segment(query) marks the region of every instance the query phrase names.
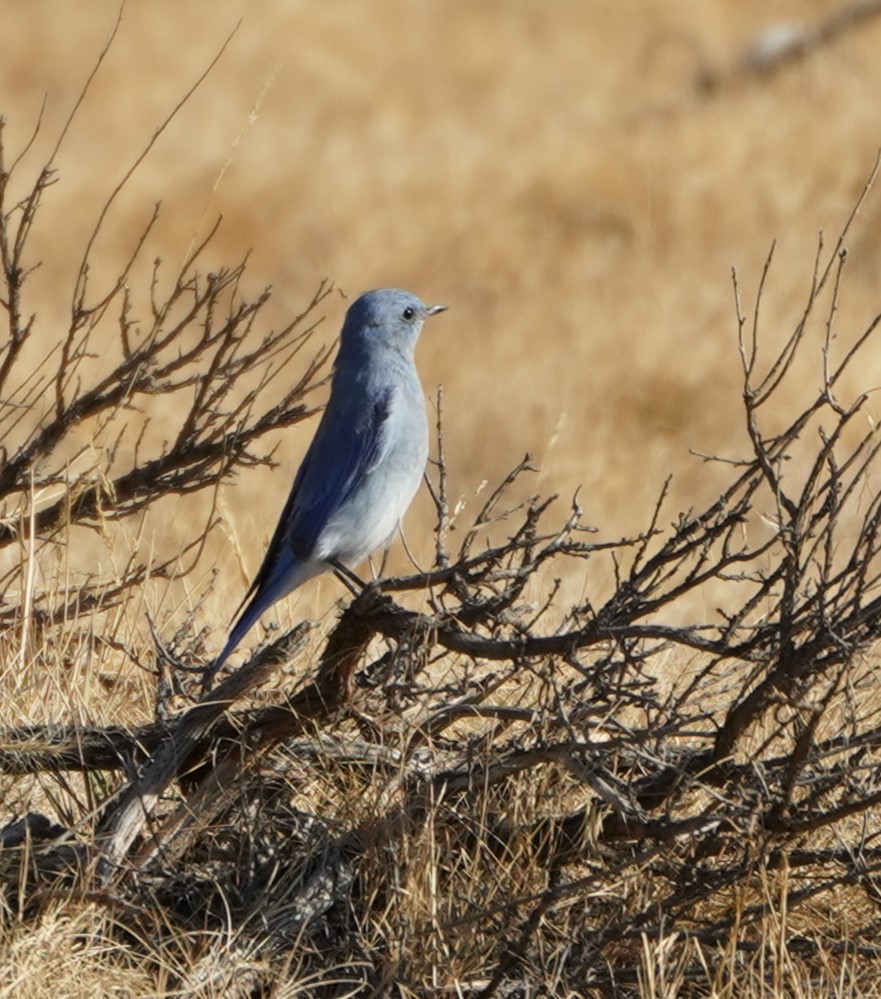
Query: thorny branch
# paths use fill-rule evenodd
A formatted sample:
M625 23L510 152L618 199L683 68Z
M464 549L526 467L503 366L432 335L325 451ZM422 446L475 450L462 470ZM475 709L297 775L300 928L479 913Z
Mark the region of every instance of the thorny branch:
M94 527L135 514L162 498L209 488L243 468L272 462L258 447L263 437L313 415L308 396L321 381L329 352L320 349L304 363L292 385L269 400L277 379L308 346L318 307L331 290L323 282L302 311L279 329L257 332L270 289L248 298L241 292L247 261L203 275L198 268L217 226L197 246L166 292L160 292L162 262L154 262L150 316L137 316L127 284L157 217L158 207L136 240L132 253L111 288L93 307L84 305L89 278L88 251L82 259L68 330L57 347L32 364L27 349L36 336L36 308L26 306L27 276L36 265L28 262L28 240L40 203L56 178L51 167L41 169L24 199L8 203L14 167L8 169L0 121L0 259L4 289L0 302L7 318L8 333L0 346L0 551L35 534L45 540L76 527ZM165 412L180 412L178 427L163 446L146 446L151 401L162 398ZM149 575L171 574L171 564L164 562L128 572L125 587L104 595L104 607ZM88 433L90 443L61 460L55 456ZM0 620L15 617L14 605L0 603ZM0 601L16 575L0 576ZM100 336L102 364L97 364L92 344Z

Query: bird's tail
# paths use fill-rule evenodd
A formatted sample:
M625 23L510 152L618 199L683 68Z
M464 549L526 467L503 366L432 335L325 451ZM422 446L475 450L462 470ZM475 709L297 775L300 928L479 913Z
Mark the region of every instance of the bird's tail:
M210 670L209 683L221 668L245 635L269 606L272 601L266 602L260 599L261 594L256 594L237 620L229 635L226 643L221 652L212 665Z
M271 605L311 578L328 568L326 563L313 561L301 562L292 559L290 563L278 567L268 579L262 580L258 577L252 587L253 595L239 615L221 652L205 673L202 684L203 695L209 690L216 675L250 629Z

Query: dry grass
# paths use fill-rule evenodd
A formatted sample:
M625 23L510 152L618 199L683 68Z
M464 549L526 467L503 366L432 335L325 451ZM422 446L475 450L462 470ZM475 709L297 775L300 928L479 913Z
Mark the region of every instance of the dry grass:
M97 214L153 132L244 18L210 78L166 129L115 201L91 257L89 283L96 295L113 282L159 199L162 212L130 281L135 308L146 310L152 259L161 257L160 291L168 292L190 252L222 213L224 221L201 264L206 271L251 255L240 291L254 299L267 283L275 289L260 318L264 329L289 323L327 277L349 298L365 288L394 283L452 307L443 329L427 333L418 353L425 386L442 383L454 537L461 537L493 484L528 450L541 471L513 491L574 493L605 540L644 529L664 478L672 474L668 510L702 509L729 473L688 453L741 454L748 449L729 268L737 265L745 303L753 302L771 239L778 245L761 318L768 356L781 346L805 304L818 231L839 232L881 146L877 114L881 23L871 21L767 76L737 75L742 53L764 28L778 19L820 23L842 0L788 2L648 0L638 5L561 1L447 5L433 0L312 4L218 0L177 7L128 4L113 44L57 156L58 183L47 191L29 243L29 307L36 316L29 363L50 353L67 327L78 269ZM27 894L27 853L3 918L0 996L224 996L260 981L272 996L357 994L364 984L401 995L479 995L504 952L493 930L515 937L551 877L536 861L534 842L495 843L486 814L517 828L539 815L565 815L584 794L580 781L547 765L457 805L431 803L426 822L392 849L380 834L361 859L353 912L270 962L258 944L275 917L225 883L190 920L164 896L131 912L110 892ZM123 521L4 549L0 567L21 579L6 598L31 591L54 610L88 577L122 581L131 560L172 561L220 516L186 579L146 580L112 609L73 610L67 627L49 629L37 614L14 616L0 639L0 721L133 726L149 721L156 701L147 613L195 659L217 649L229 615L256 567L313 424L276 433L278 469L252 468L212 491L164 500ZM769 869L764 854L747 876L682 918L689 928L763 905L725 944L670 925L592 953L586 935L651 905L651 851L612 879L592 881L604 854L566 872L584 891L565 893L539 912L541 932L516 969L523 995L594 995L600 989L644 996L880 996L876 964L841 946L873 920L871 890L851 885L790 907L805 882L794 868ZM116 2L77 8L50 0L39 7L6 5L0 37L0 80L8 150L23 148L47 96L42 125L14 183L44 164L116 18ZM268 773L256 851L277 835L307 846L387 813L376 762L340 764L330 745L324 759L287 757L281 804L276 774ZM85 833L114 779L93 775L3 778L3 816L37 810ZM843 340L853 339L878 311L881 256L876 192L854 222L837 322ZM821 386L822 313L768 417L772 423ZM615 589L610 561L556 565L564 608ZM311 617L330 632L340 591L331 579L315 583L277 612L283 626ZM89 425L51 459L75 477L108 445ZM421 563L431 563L434 508L423 494L407 519L407 541ZM881 355L869 349L841 391L872 393L881 378ZM310 349L331 342L347 302L326 298ZM315 635L292 673L259 695L268 704L309 670L323 643ZM161 448L179 414L156 400L144 444ZM448 656L428 676L438 701L468 662ZM107 371L117 331L109 321L83 372ZM701 659L661 658L660 689L672 689ZM499 693L498 703L522 704L546 691L542 675ZM273 899L297 896L308 871L274 871ZM18 526L55 496L40 494L0 515ZM677 605L675 624L714 609L703 592ZM214 873L188 857L200 905ZM387 747L389 754L406 752L407 719ZM538 578L523 597L540 604L550 580ZM257 799L248 795L229 822L247 822ZM499 919L468 922L475 899ZM470 721L446 733L465 743L476 731ZM356 921L361 957L343 945ZM835 835L856 843L861 830L842 825ZM878 487L874 472L866 479L866 506ZM763 747L760 727L741 753ZM860 695L868 718L874 689ZM870 393L865 426L878 412ZM835 845L819 835L804 848ZM389 569L408 564L397 550Z

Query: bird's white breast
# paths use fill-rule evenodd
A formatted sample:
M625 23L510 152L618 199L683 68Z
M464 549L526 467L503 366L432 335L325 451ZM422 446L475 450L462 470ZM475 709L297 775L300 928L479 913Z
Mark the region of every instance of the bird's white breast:
M387 545L397 530L421 483L428 455L428 427L422 390L417 381L415 385L398 386L393 394L385 430L387 434L381 456L375 466L359 480L349 497L329 520L316 545L314 556L323 560L336 559L353 566L363 561L371 554Z

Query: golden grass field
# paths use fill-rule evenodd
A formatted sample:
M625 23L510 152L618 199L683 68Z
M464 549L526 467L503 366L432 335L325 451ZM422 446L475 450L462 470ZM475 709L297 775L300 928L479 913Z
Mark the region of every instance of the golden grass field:
M326 277L349 298L368 287L399 284L452 309L420 344L419 362L427 392L444 385L452 489L466 498L529 450L542 470L536 487L569 496L578 486L587 519L611 537L642 526L663 478L672 473L672 506L685 507L713 492L706 467L688 452L737 454L744 444L730 268L737 266L748 304L772 240L779 244L763 319L768 341L791 329L810 277L818 231L836 234L870 170L879 141L874 24L770 78L732 82L707 95L695 81L731 68L764 28L794 18L810 24L836 8L836 3L561 3L543 4L289 3L188 5L173 12L133 4L58 159L59 178L33 242L41 261L38 337L51 345L65 319L75 270L97 212L142 147L241 19L241 25L212 75L161 138L115 205L99 245L93 274L113 273L157 200L164 208L149 250L173 268L219 213L225 217L211 257L228 264L250 250L252 286L273 285L272 318L288 317ZM117 15L114 3L73 11L62 4L8 11L2 46L3 111L13 151L30 135L44 94L48 104L33 162L49 151ZM233 532L259 549L267 538L311 430L284 441L273 477L258 473L223 490ZM851 243L852 273L841 316L857 323L877 308L878 238L871 201ZM190 503L172 532L147 529L161 547L180 545L200 519ZM329 299L321 336L334 336L346 305L342 297ZM422 501L407 526L415 547L430 514ZM863 388L874 387L879 373L869 370Z
M667 520L716 494L720 472L689 452L737 456L747 451L731 269L736 267L748 315L772 241L777 247L763 302L762 331L769 353L797 323L810 283L819 232L833 245L872 169L881 140L881 20L873 20L767 76L737 72L760 32L779 22L818 23L842 5L842 0L643 0L639 3L515 0L451 4L431 0L195 1L185 4L133 2L57 156L57 174L33 233L29 308L36 313L35 350L49 350L67 325L74 278L98 212L154 132L234 31L218 64L155 144L114 203L92 257L91 286L111 282L158 200L163 208L138 275L143 283L156 256L172 275L218 215L224 216L206 263L231 265L248 252L247 291L274 288L266 315L279 325L300 310L325 278L338 290L322 303L315 344L333 341L349 300L368 287L399 285L451 310L427 327L417 353L427 395L444 386L445 441L451 492L468 503L530 451L539 470L528 488L561 495L563 509L577 489L586 520L612 539L644 528L665 477L672 476ZM47 0L4 6L0 36L0 105L8 160L26 144L46 100L39 133L24 162L28 178L47 160L118 14L116 1L81 5ZM276 467L238 476L220 489L221 530L214 533L191 588L201 593L215 565L220 570L202 622L219 648L229 616L257 567L315 422L308 422L280 439ZM19 939L5 957L0 996L138 995L139 983L80 981L75 947L53 966L35 956L74 934L44 922L32 949ZM854 224L837 326L842 339L860 332L881 307L881 192L874 191ZM168 556L201 532L212 499L206 491L118 529L135 545ZM71 676L49 692L4 671L11 716L0 722L51 721L70 709ZM149 707L135 683L104 702L100 684L78 692L72 714L93 719L137 721ZM820 387L822 328L818 323L799 369L777 401L783 407ZM341 592L326 579L273 612L286 623L323 611ZM408 542L417 555L430 553L433 508L422 494L405 522ZM873 392L881 383L881 356L876 349L849 390ZM114 554L86 540L69 558L79 570ZM126 609L126 628L145 637L144 612L157 609L148 596ZM161 440L166 415L158 403L149 432ZM578 575L565 583L577 595L586 583ZM42 974L53 967L58 990Z
M703 467L687 450L736 452L743 444L738 407L739 375L730 269L737 265L748 302L773 239L779 242L764 321L769 339L791 328L811 273L817 233L837 233L870 170L879 141L874 24L769 79L733 84L708 97L695 91L698 74L731 66L760 30L782 19L818 20L836 3L560 3L546 4L290 3L186 5L181 11L133 5L61 154L41 236L40 337L50 344L64 315L81 246L99 208L148 138L242 18L241 26L214 72L155 147L115 208L100 246L100 265L116 267L155 200L163 203L160 231L149 247L173 267L219 212L225 217L212 256L227 263L251 250L250 281L274 287L273 315L289 316L326 276L348 297L372 286L401 285L452 307L419 346L425 388L445 387L448 445L455 488L466 496L529 450L542 468L541 487L567 494L580 485L587 518L612 534L641 523L663 477L672 472L677 506L702 493ZM3 35L2 90L10 148L24 144L45 94L47 110L34 162L49 149L115 19L116 4L96 3L84 11L51 4L9 10ZM301 440L285 444L273 479L238 482L223 494L239 533L261 544L273 522L303 448ZM854 276L843 304L845 319L865 319L877 306L878 238L871 201L852 244ZM336 335L346 303L339 297L328 302L322 336Z

